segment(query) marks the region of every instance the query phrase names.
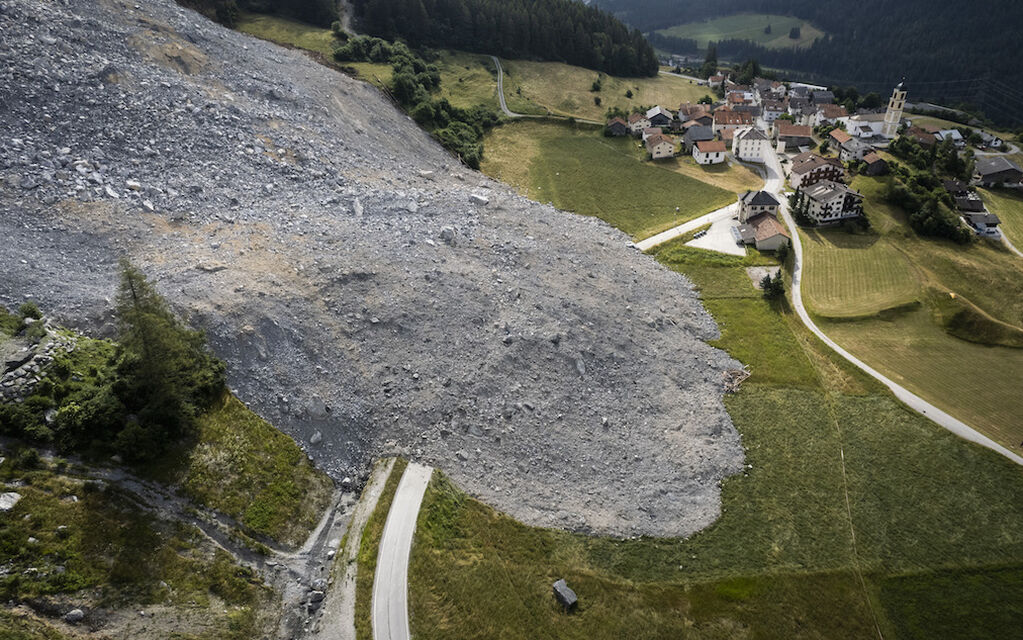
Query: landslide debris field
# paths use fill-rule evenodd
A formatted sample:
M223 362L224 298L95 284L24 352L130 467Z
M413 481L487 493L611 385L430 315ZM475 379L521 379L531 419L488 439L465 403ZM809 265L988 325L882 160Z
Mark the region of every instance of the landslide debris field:
M13 306L30 296L65 322L97 335L109 332L117 259L125 254L143 268L190 323L206 329L215 352L229 363L229 382L240 398L293 437L336 479L362 477L376 455L397 452L438 466L470 492L527 523L612 534L687 535L710 523L719 513L719 480L742 468L743 448L721 401L724 372L741 365L704 342L719 334L686 280L629 247L625 236L602 223L534 203L458 163L374 89L282 48L219 27L167 0L148 2L0 0L0 304Z

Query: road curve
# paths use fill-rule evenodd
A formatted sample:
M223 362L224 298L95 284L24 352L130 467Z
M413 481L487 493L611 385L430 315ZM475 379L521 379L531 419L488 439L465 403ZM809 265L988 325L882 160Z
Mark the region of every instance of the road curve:
M412 542L419 511L433 468L409 462L400 481L388 514L379 546L372 598L372 627L374 640L410 640L408 611L408 567Z
M1005 245L1011 252L1020 257L1023 257L1023 252L1016 248L1012 242L1006 237L1003 230L1002 235L1002 240Z
M794 255L791 294L793 305L800 319L807 328L838 354L889 388L895 396L909 407L962 438L993 450L1018 464L1023 465L1023 458L954 417L896 383L845 350L823 333L810 317L804 306L801 295L801 282L803 255L800 239L795 222L788 209L788 201L781 192L783 171L775 153L771 153L767 167L769 176L768 184L778 184L778 190L774 192L781 203L781 214L792 236Z
M737 202L721 208L638 242L634 244L640 251L645 251L706 225L737 214Z
M497 57L492 55L491 57L495 64L497 71L497 88L500 107L505 116L512 118L548 119L553 120L571 120L582 123L601 126L605 123L581 118L573 118L566 116L553 115L548 111L548 115L523 114L517 113L510 110L507 105L503 87L503 78L504 74L502 65Z

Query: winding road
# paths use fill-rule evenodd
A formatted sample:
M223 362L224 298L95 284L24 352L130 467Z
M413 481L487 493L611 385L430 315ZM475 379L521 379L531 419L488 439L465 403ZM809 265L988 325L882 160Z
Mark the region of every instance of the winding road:
M409 640L410 636L408 613L408 569L411 547L421 503L433 472L433 468L415 463L409 463L401 478L389 511L379 546L372 598L372 627L374 640Z
M551 114L549 110L547 115L520 114L512 111L508 108L503 87L503 81L504 73L503 68L499 60L496 56L490 56L495 64L497 71L497 89L500 107L505 116L512 118L552 119L559 120L569 120L569 116L562 116ZM574 117L574 121L589 124L603 126L603 122Z
M988 448L1004 456L1018 464L1023 465L1023 457L1009 450L961 421L898 384L847 351L832 340L813 322L803 303L801 293L801 281L803 266L803 252L796 224L789 211L787 199L784 194L784 172L776 153L770 150L768 160L765 166L766 170L764 190L774 194L781 204L780 211L791 235L794 252L794 261L791 292L792 302L799 318L806 327L838 354L857 367L889 388L896 397L912 409L960 437ZM713 221L715 216L723 216L726 208L716 211L635 244L644 251Z

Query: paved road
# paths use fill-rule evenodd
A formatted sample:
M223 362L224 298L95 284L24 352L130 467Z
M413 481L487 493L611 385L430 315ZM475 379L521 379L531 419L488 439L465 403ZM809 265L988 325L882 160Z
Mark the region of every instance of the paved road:
M806 310L801 297L801 281L803 261L802 247L794 220L788 209L787 199L781 195L781 185L782 167L775 154L771 153L767 164L768 184L777 185L776 197L782 202L782 216L792 236L794 255L794 263L791 294L794 307L803 324L825 343L844 358L889 388L895 396L911 408L962 438L984 446L997 452L1018 464L1023 465L1023 458L975 430L966 424L899 385L848 352L824 334L812 320Z
M737 202L711 212L673 228L636 243L635 246L642 251L644 251L669 241L706 225L729 218L737 214Z
M503 87L503 78L504 74L502 65L496 56L490 56L496 65L498 80L498 85L497 89L498 93L500 107L502 111L507 117L514 118L550 119L559 120L568 120L569 116L562 116L550 114L544 115L521 114L512 111L508 108ZM575 122L604 126L603 122L594 121L581 118L575 118Z
M1005 235L1003 230L1002 235L1002 240L1008 249L1019 257L1023 257L1023 252L1016 248L1013 244Z
M408 567L412 542L420 506L432 473L433 468L410 462L401 479L389 511L379 547L372 599L372 624L374 640L409 640L410 636L408 616Z
M672 76L690 80L699 85L709 87L706 80L697 77L671 72L660 70L659 73L661 75Z

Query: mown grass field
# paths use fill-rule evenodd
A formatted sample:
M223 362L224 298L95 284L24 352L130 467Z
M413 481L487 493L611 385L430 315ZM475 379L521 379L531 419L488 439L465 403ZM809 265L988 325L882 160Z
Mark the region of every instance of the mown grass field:
M641 161L630 146L634 140L615 140L604 138L599 131L558 123L516 122L495 129L485 140L487 150L482 167L484 173L510 184L529 197L579 214L599 217L639 240L731 203L735 197L733 193L680 174L658 163Z
M664 35L697 40L699 47L706 47L708 42L730 39L750 40L768 48L801 48L811 45L816 38L823 37L825 33L808 22L798 18L777 15L744 13L705 21L684 24L657 31ZM789 38L790 29L800 27L800 38L796 39ZM765 29L770 24L771 34L765 33Z
M1007 238L1019 249L1023 252L1023 228L1023 193L1011 190L978 189L989 211L996 214L1001 220L1000 228Z
M708 89L680 77L661 75L651 78L616 78L595 71L554 62L535 62L520 60L501 60L506 74L504 89L511 109L515 110L511 98L523 99L544 108L555 114L603 122L608 108L617 107L631 113L632 107L661 105L674 110L683 102L695 102L709 93ZM599 76L603 88L598 92L591 91L593 83ZM626 97L626 92L632 90L633 98ZM594 98L600 98L601 104L596 106Z
M828 317L846 317L869 316L884 310L908 304L917 300L921 293L921 285L910 262L885 240L873 235L852 235L840 230L816 230L800 230L805 259L809 265L802 282L804 299L813 313Z
M240 31L259 38L316 52L329 57L332 53L335 40L330 30L278 16L246 12L242 12L236 28Z
M434 477L420 516L410 572L410 603L414 636L424 638L850 638L979 638L978 630L1019 630L1023 592L1023 472L1009 460L959 439L902 406L861 373L836 358L799 324L784 303L769 304L752 286L743 268L772 260L758 255L740 258L707 253L672 242L655 253L661 262L692 277L708 308L723 327L718 345L738 357L757 353L752 378L725 403L746 449L748 470L723 481L723 515L714 525L686 540L597 538L522 525L461 493L440 474ZM563 576L581 598L578 612L567 616L555 606L550 585Z
M857 177L852 186L866 196L865 208L876 233L855 237L837 229L803 232L806 266L803 291L810 310L820 316L821 328L832 338L881 372L1006 446L1019 450L1023 434L1023 395L1018 391L1023 372L1023 349L997 345L1018 344L1023 322L1023 280L1018 276L1023 262L1000 246L983 240L964 247L939 239L918 237L908 226L904 213L886 204L882 198L884 179ZM1015 200L987 192L984 197L997 208L1001 204L1008 218L1017 213ZM968 310L968 324L948 324L957 310ZM884 311L919 299L920 306Z

